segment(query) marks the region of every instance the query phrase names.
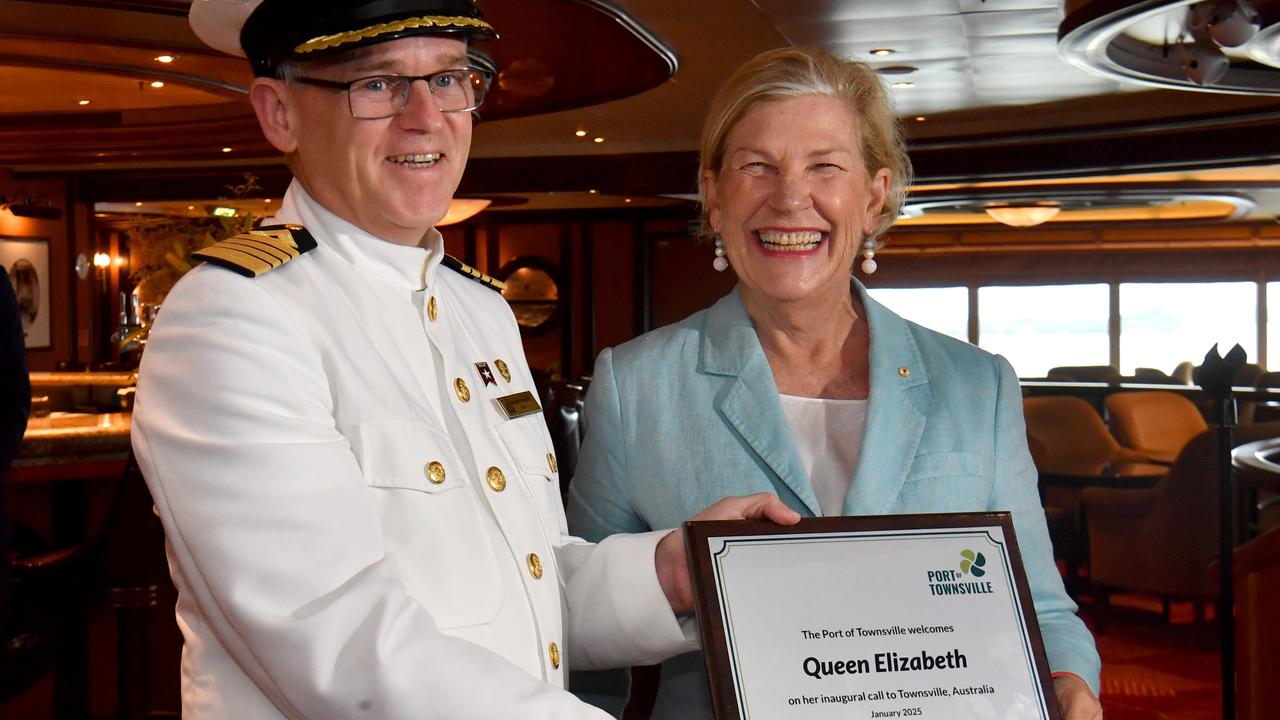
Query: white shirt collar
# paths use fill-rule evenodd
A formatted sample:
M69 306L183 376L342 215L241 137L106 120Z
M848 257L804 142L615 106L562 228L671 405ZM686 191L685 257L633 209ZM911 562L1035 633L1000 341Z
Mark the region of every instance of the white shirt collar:
M307 228L319 244L332 250L357 269L398 290L410 293L423 290L431 284L444 253L443 237L435 228L428 229L421 246L408 246L381 239L338 216L321 205L309 195L295 178L285 195L279 211L272 220L273 224L296 223Z

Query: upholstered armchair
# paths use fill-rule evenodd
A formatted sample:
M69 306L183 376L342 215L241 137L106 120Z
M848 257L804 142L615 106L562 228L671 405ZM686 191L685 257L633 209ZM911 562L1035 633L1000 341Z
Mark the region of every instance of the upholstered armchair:
M1071 472L1076 468L1095 466L1099 468L1111 463L1136 462L1146 460L1144 455L1121 446L1110 433L1098 412L1085 400L1069 396L1027 397L1023 400L1029 448L1040 475ZM1041 497L1056 557L1062 560L1067 574L1068 589L1073 589L1083 554L1083 528L1080 521L1079 488L1041 483Z
M1167 391L1116 392L1107 397L1106 404L1116 436L1119 442L1156 462L1172 463L1182 449L1192 438L1208 429L1208 425L1194 402L1179 394Z
M1088 531L1090 576L1099 604L1099 621L1104 621L1108 594L1115 589L1155 594L1165 601L1166 612L1169 599L1193 600L1197 618L1203 618L1203 603L1217 599L1217 587L1208 569L1217 554L1219 518L1217 433L1205 431L1191 439L1180 452L1166 475L1154 487L1142 489L1087 488L1080 494Z

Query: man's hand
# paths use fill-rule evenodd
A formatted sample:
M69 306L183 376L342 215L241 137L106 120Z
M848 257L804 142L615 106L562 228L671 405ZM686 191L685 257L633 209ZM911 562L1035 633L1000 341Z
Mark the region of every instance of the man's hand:
M675 530L661 539L655 550L655 566L660 584L674 612L678 615L687 614L693 610L693 594L685 548L684 536L682 530ZM789 508L772 493L760 493L748 496L724 498L694 516L691 520L712 520L765 519L784 526L795 525L801 518L800 514Z
M1054 678L1054 689L1065 720L1101 720L1103 716L1101 705L1085 682L1080 678L1074 675L1064 674Z

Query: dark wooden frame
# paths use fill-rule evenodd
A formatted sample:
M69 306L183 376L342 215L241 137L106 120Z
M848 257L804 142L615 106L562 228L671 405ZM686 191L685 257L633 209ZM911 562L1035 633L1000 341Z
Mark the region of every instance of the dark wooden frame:
M737 704L729 651L714 573L710 560L709 543L712 538L751 535L771 536L855 533L910 529L921 530L942 530L999 526L1003 531L1008 560L1027 638L1031 646L1032 658L1050 720L1061 720L1062 716L1056 698L1045 652L1010 514L1006 512L989 512L804 518L796 526L784 527L765 521L691 521L684 524L686 548L714 710L717 720L741 720L741 710Z
M47 307L38 308L38 316L43 315L43 321L48 327L48 338L46 343L41 345L29 344L24 345L26 350L46 350L53 349L55 330L53 321L54 315L54 306L57 297L53 290L51 267L53 263L52 252L52 244L48 236L34 236L0 235L0 243L27 243L44 244L44 262L43 267L36 267L37 278L47 291L48 297ZM9 274L16 294L18 288L9 267L4 268Z

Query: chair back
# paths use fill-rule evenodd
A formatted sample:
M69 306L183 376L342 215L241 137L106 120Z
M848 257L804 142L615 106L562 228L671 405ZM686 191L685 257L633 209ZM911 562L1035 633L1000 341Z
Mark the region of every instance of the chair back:
M1182 449L1192 438L1208 429L1208 425L1194 402L1179 394L1167 391L1114 392L1105 399L1116 437L1122 444L1139 452L1156 461L1172 463Z
M1139 454L1121 447L1109 431L1098 412L1085 400L1071 396L1043 396L1024 398L1023 403L1029 444L1036 449L1037 467L1043 471L1062 466L1095 463L1103 464L1119 461L1137 461L1143 459Z
M1091 579L1100 586L1152 593L1166 597L1200 600L1217 597L1217 586L1208 568L1217 555L1219 522L1217 437L1214 431L1205 431L1192 438L1184 447L1167 474L1154 488L1138 490L1101 488L1087 488L1082 494L1089 534Z
M1119 382L1121 377L1120 373L1116 368L1109 366L1058 366L1050 369L1047 374L1047 379L1055 381L1078 382Z
M1179 382L1173 378L1162 370L1154 368L1140 367L1136 367L1132 378L1133 382L1153 384L1176 384Z
M582 379L575 383L557 382L550 384L548 401L544 404L545 414L557 459L562 495L567 497L568 485L574 473L586 427L585 416L585 397L589 380Z
M1232 384L1237 387L1254 387L1259 377L1265 373L1262 367L1253 363L1246 363L1239 368L1233 375Z

